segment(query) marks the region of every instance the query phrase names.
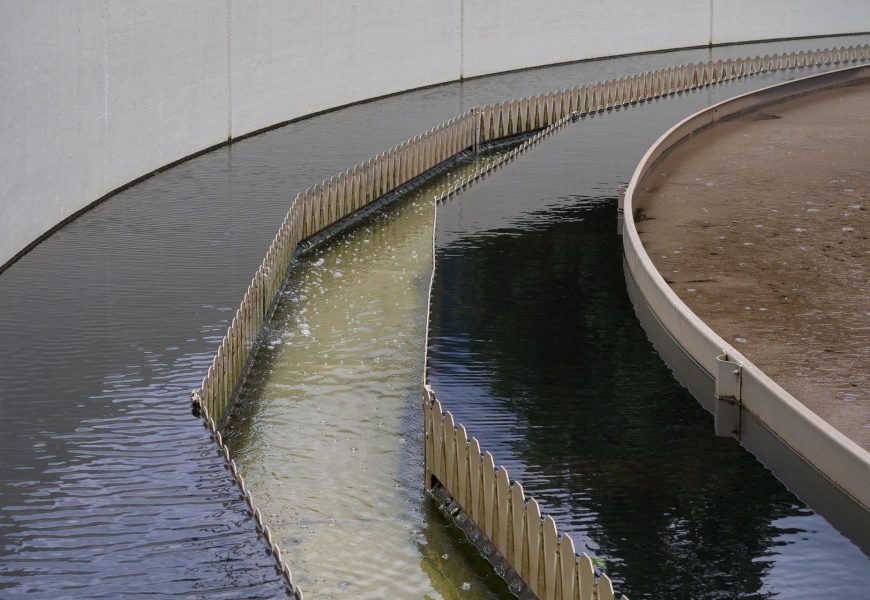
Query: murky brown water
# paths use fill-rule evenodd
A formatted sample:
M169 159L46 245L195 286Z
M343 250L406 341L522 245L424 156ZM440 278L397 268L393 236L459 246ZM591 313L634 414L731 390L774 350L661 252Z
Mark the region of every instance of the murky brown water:
M502 598L507 590L447 523L423 519L430 511L422 495L420 388L423 369L427 301L433 261L434 195L454 177L460 177L474 168L473 161L433 180L389 210L306 255L297 266L270 327L269 346L259 354L240 400L242 409L233 417L228 440L248 485L290 560L295 580L307 593L320 598Z

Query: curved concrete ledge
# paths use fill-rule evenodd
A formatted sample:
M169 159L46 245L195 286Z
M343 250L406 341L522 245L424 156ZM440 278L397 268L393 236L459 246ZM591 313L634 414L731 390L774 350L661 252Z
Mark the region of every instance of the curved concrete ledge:
M633 197L643 179L669 151L701 129L751 110L808 92L870 79L870 67L862 66L838 70L772 86L725 101L688 117L661 136L646 153L634 172L625 195L623 237L626 277L637 313L654 342L681 382L688 387L703 406L715 415L717 431L725 435L732 433L788 486L865 549L870 536L866 511L870 510L870 454L808 409L716 333L677 296L657 270L642 244L634 222ZM810 471L815 472L834 485L845 498L834 498Z

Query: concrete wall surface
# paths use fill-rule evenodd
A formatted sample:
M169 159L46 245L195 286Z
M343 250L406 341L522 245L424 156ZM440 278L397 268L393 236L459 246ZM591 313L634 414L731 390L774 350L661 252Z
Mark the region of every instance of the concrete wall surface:
M464 0L464 77L470 77L494 72L574 60L673 48L705 45L709 43L710 7L708 1L690 0L670 0L655 2L639 0L549 0L538 2L523 0Z
M382 95L467 77L526 67L619 54L734 41L870 31L870 4L863 0L769 0L763 3L741 0L663 0L653 3L640 0L540 0L536 2L468 0L299 1L253 0L0 0L0 129L5 134L0 149L0 267L57 224L112 191L167 164L231 138L323 110Z
M101 2L68 0L23 2L4 0L0 3L0 125L4 137L0 146L0 266L54 225L112 190L163 165L226 139L227 120L226 39L214 32L226 30L225 16L208 2L148 1Z
M460 71L459 34L459 2L455 0L381 0L374 2L339 0L330 2L268 0L256 3L233 1L231 12L232 136L242 135L291 118L370 98L457 79Z
M711 38L714 44L734 43L749 40L758 40L809 36L838 33L866 31L870 18L870 3L865 0L796 0L791 2L748 0L711 0Z

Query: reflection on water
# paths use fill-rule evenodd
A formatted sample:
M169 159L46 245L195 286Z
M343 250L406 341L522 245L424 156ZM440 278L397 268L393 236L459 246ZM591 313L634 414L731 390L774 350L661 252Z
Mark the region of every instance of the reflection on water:
M442 402L542 505L584 550L603 559L619 588L633 598L772 598L863 597L870 588L870 560L825 521L806 507L732 440L713 437L712 419L674 379L645 337L630 304L623 279L621 241L616 232L616 185L625 181L643 152L664 129L695 109L746 88L750 83L738 82L585 120L569 127L492 177L438 208L436 271L430 338L430 378Z
M288 200L299 191L475 105L677 63L708 59L705 49L579 63L467 81L390 97L301 121L192 159L119 193L55 233L0 276L0 597L11 598L36 594L63 597L150 597L200 593L212 597L271 597L281 583L253 534L253 527L203 428L188 414L188 392L199 383L237 305L288 207ZM713 58L866 42L868 35L713 49ZM405 422L416 428L416 414Z
M489 569L479 568L477 553L439 519L432 519L433 507L422 508L421 419L419 395L423 368L426 305L431 273L435 190L473 167L470 163L430 182L395 207L304 256L291 277L272 322L267 348L258 355L240 402L242 410L232 417L228 440L247 483L290 560L295 582L315 597L396 598L499 598L507 592Z

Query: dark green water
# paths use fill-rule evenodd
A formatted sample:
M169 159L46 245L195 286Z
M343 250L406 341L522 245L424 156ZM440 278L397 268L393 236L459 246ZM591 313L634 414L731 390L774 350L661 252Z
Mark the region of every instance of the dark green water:
M431 320L429 378L443 404L511 473L583 550L604 560L619 589L632 598L774 598L865 597L870 585L870 559L800 501L733 440L713 437L712 419L676 381L648 341L635 316L624 285L621 239L617 236L615 186L628 178L642 153L666 127L705 104L739 91L745 82L615 112L575 124L497 174L439 207L435 283Z

